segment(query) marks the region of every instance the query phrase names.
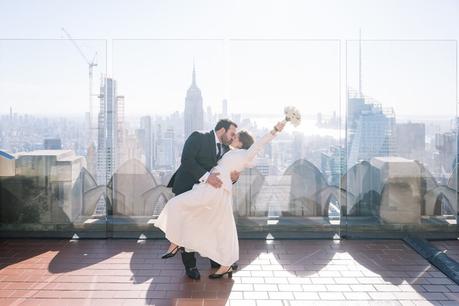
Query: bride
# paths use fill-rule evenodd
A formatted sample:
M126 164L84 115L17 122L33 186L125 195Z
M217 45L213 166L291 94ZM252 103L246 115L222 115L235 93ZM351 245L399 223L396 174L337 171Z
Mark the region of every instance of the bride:
M207 183L195 184L192 190L181 194L168 201L155 223L156 227L160 228L171 243L168 252L161 258L168 258L173 256L180 250L184 248L199 252L201 256L207 257L220 264L220 268L208 277L212 279L225 276L232 277L232 264L238 261L239 255L238 239L232 207L232 183L230 175L232 171L240 172L245 168L255 166L254 159L263 146L275 138L277 134L283 130L286 120L276 124L272 130L254 143L253 137L246 131L241 131L237 133L231 145L234 149L225 154L219 161L217 166L213 168L211 172L219 175L223 183L221 188L216 188Z

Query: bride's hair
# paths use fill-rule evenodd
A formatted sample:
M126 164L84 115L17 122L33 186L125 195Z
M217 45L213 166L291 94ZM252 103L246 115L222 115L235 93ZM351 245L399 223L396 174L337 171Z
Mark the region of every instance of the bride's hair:
M247 131L246 130L242 130L238 133L239 135L239 140L242 144L242 149L249 149L252 144L254 143L254 139L252 135Z

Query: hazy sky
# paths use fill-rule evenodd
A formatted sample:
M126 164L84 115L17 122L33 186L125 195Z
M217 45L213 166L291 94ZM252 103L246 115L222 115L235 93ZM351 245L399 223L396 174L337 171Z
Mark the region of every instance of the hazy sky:
M0 113L7 113L11 105L15 112L50 114L82 113L88 109L87 66L69 41L36 39L64 39L61 28L65 27L78 41L86 55L91 58L97 51L99 65L95 71L94 88L98 89L100 74L107 72L119 81L119 94L125 95L126 111L131 114L162 114L183 109L186 91L190 84L193 58L196 64L198 85L202 90L205 108L210 105L214 111L221 112L221 99L228 98L230 112L276 113L286 104L295 104L306 114L339 112L343 107L346 82L352 88L358 87L358 43L347 41L357 39L361 27L364 40L391 40L387 41L364 41L362 51L362 72L364 93L376 99L385 106L393 107L398 116L454 116L456 111L457 79L457 40L459 36L459 1L341 1L214 1L12 1L0 1L0 89ZM405 40L453 40L423 42Z

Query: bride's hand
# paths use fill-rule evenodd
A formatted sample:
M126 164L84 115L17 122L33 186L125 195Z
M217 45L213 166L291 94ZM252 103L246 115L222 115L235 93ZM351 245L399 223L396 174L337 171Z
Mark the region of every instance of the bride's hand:
M282 121L280 122L278 122L275 127L275 129L277 132L281 132L285 126L286 123Z

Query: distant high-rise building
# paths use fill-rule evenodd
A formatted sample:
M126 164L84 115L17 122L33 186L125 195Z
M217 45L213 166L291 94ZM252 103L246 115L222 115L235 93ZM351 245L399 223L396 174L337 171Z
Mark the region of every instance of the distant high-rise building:
M395 115L392 109L383 109L380 104L367 103L366 98L360 95L356 97L348 97L348 129L347 127L348 135L348 160L347 165L349 168L362 160L369 160L374 157L390 156L395 154Z
M409 159L414 159L420 161L424 161L425 147L425 123L413 123L409 122L405 123L396 124L396 153L400 156Z
M230 119L236 123L237 123L237 124L241 122L242 118L242 114L235 114L233 113Z
M97 166L97 152L96 147L94 143L93 143L89 145L87 151L87 158L86 156L87 162L87 169L93 177L96 177L97 170L96 172Z
M351 130L355 130L357 127L359 120L361 114L365 112L370 112L373 108L374 105L365 103L365 99L363 96L357 95L356 96L348 97L348 114L347 119L348 129Z
M271 166L272 162L270 159L266 158L256 158L256 169L264 176L272 175L271 174Z
M188 89L185 101L185 105L184 118L185 126L184 130L186 139L193 131L199 130L203 130L204 126L204 122L203 118L204 114L203 107L203 101L201 91L197 86L196 81L196 74L194 65L193 64L192 83L189 89Z
M98 135L97 158L97 184L107 184L115 171L119 163L119 150L122 143L124 130L122 128L124 101L124 97L120 96L117 96L117 88L116 81L111 78L104 77L101 82L99 99L100 97L100 106L98 118Z
M211 106L208 106L207 108L206 117L206 121L204 125L206 129L207 130L212 129L214 124L213 114Z
M150 116L145 116L140 118L140 127L143 132L140 134L141 136L139 140L145 156L145 166L151 171L154 167L155 156L154 155L155 150L154 149L154 138L152 128L152 121Z
M128 134L125 136L125 140L123 148L123 154L124 160L119 164L121 165L128 161L133 159L145 162L143 148L141 144L141 140L145 138L145 130L141 129L136 129L134 134Z
M62 148L61 139L59 138L46 138L48 139L44 139L44 145L43 143L44 150L61 150Z
M395 154L395 115L393 109L383 109L381 105L376 103L372 103L369 98L364 96L362 88L362 40L359 38L358 85L358 92L352 94L348 91L347 120L347 157L348 155L347 167L350 168L360 161L364 160L368 161L374 157L390 156Z
M440 173L445 172L450 173L455 166L455 159L457 154L456 150L458 145L457 142L457 135L455 131L450 131L452 132L440 133L435 134L435 147L437 151L438 158L436 168L439 168L434 171Z
M292 157L293 161L296 161L302 158L303 158L304 154L305 154L304 149L304 136L302 133L298 132L294 132L293 134L292 151Z
M163 133L160 125L158 125L156 133L158 138L157 137L156 155L157 157L155 165L155 169L168 170L173 170L176 168L175 157L175 133L173 128L169 128Z
M124 114L125 112L125 98L122 94L116 97L116 125L117 131L116 129L116 134L117 140L116 138L118 148L116 152L117 156L116 158L117 162L116 166L120 165L129 159L127 150L128 150L126 143L127 136L128 132L125 126Z
M322 173L326 176L327 180L330 185L339 186L341 177L346 171L346 162L345 157L346 159L345 151L343 147L332 145L328 152L321 152L321 169Z

